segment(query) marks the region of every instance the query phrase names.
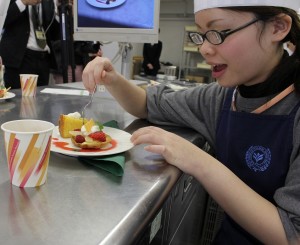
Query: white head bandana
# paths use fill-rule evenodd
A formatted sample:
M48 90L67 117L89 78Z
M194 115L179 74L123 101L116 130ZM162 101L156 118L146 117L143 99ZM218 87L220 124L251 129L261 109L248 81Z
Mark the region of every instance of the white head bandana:
M241 6L269 6L284 7L292 9L296 11L299 11L300 5L300 1L298 0L194 0L194 11L195 13L201 10L212 8L224 7Z

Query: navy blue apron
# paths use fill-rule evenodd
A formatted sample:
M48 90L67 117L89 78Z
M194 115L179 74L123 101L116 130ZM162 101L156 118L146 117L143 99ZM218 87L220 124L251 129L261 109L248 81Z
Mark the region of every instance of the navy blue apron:
M289 115L268 115L231 111L231 102L233 89L229 91L219 118L216 137L216 153L217 159L225 165L242 180L256 192L274 204L273 196L276 190L284 185L286 176L289 168L290 157L292 148L294 117L299 107L299 102ZM230 217L225 214L225 217L214 244L233 245L262 244L233 221Z

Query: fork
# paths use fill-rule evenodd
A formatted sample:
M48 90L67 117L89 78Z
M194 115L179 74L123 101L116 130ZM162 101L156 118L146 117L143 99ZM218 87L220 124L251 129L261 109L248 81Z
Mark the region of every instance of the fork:
M86 108L92 103L94 95L97 89L97 85L96 84L91 94L90 95L90 99L86 105L84 107L81 114L82 114L83 122L83 126L84 124L84 117Z

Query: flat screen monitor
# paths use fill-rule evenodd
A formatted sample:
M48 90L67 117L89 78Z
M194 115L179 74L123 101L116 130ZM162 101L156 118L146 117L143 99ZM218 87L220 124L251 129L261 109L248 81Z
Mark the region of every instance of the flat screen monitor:
M74 40L93 41L115 41L122 42L143 43L158 42L160 0L74 0Z
M5 20L7 12L7 11L10 1L6 0L0 0L0 35L1 37L2 30Z

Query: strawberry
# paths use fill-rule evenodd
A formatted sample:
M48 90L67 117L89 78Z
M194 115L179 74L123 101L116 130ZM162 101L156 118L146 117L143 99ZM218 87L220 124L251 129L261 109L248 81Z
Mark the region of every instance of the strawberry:
M75 142L77 143L81 143L85 142L85 139L83 135L76 135L75 138Z
M5 94L5 90L4 89L0 89L0 98L4 97Z
M104 132L102 131L96 131L98 132L90 133L88 136L93 139L98 141L105 142L106 140L106 136Z

